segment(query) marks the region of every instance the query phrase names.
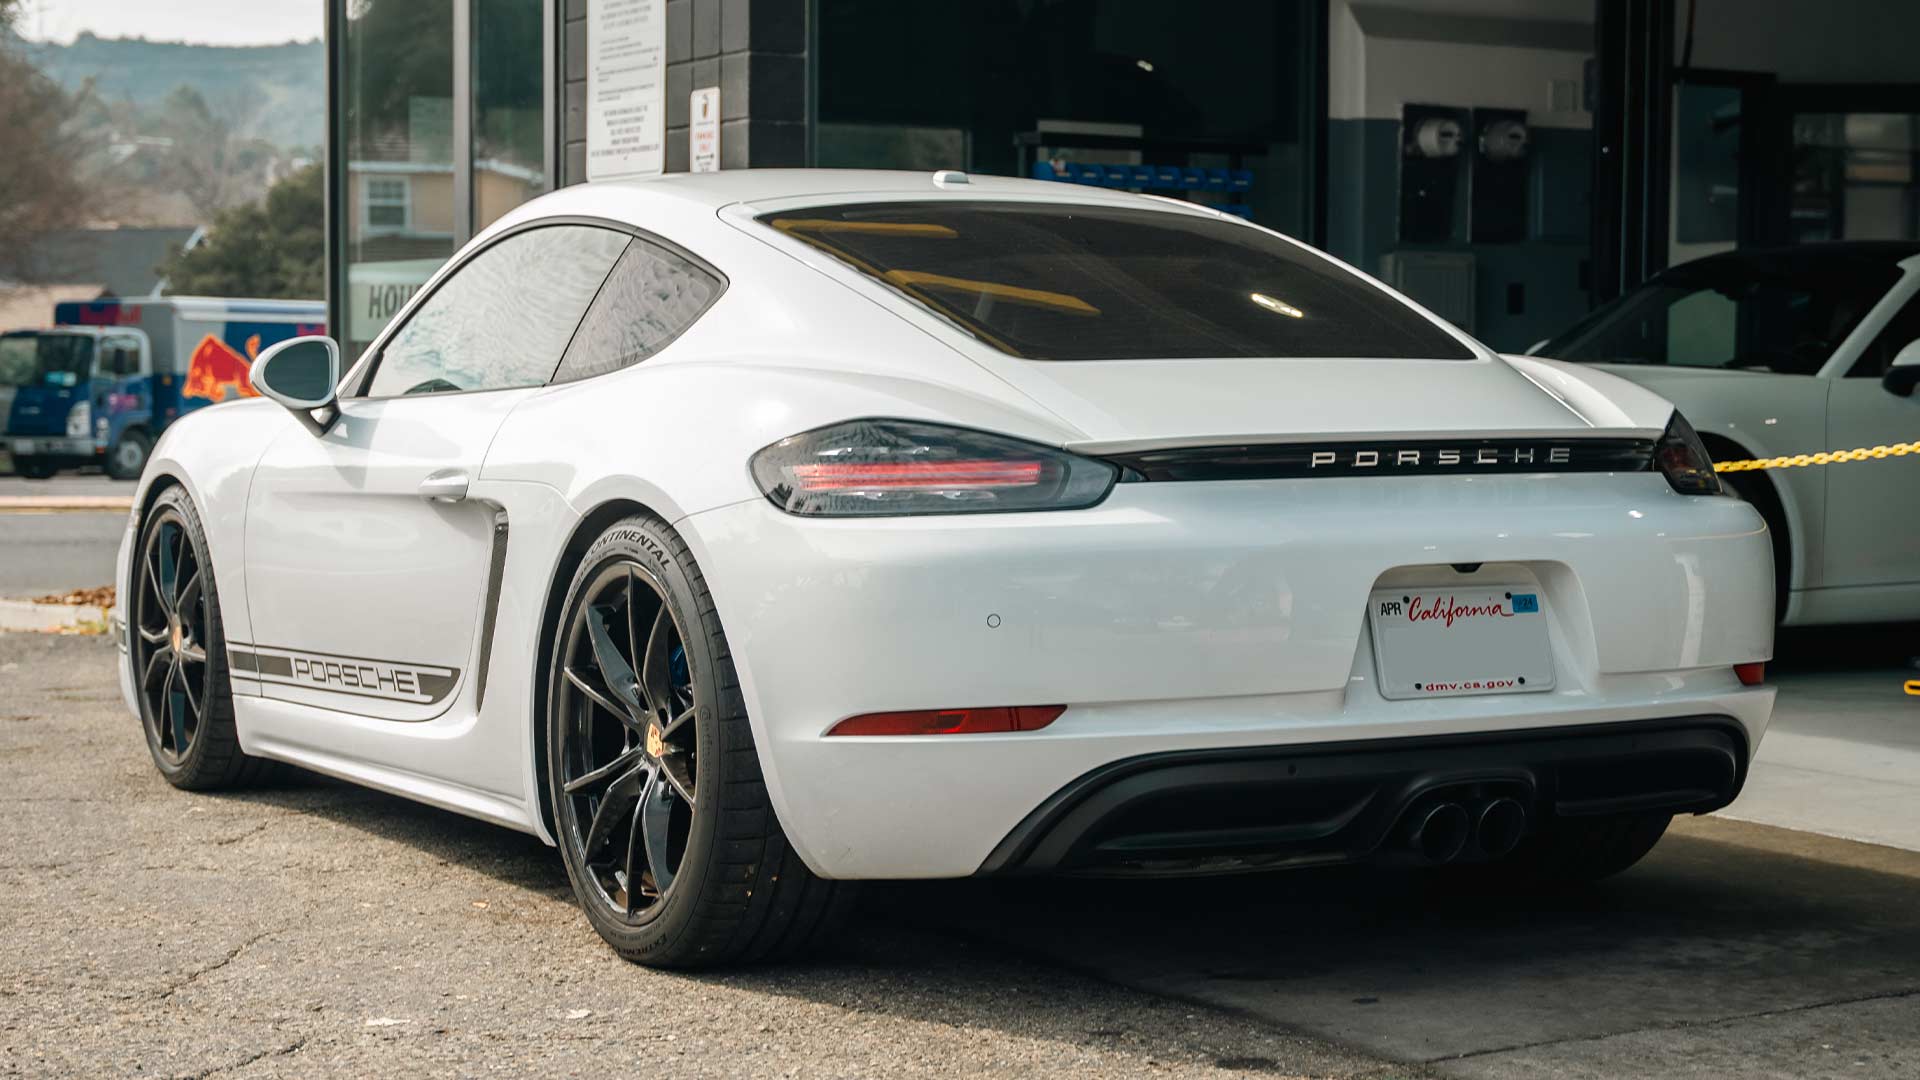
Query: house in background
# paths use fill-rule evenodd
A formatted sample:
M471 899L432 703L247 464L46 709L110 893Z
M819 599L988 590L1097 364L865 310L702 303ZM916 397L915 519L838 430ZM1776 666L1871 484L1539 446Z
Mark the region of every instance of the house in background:
M132 298L160 295L165 283L156 268L176 251L193 247L202 239L205 229L193 226L143 227L111 227L56 231L42 236L25 261L27 282L0 282L0 331L51 324L56 303L117 297Z
M457 221L464 217L457 206L451 153L430 137L417 145L399 132L368 139L361 156L349 162L344 212L353 232L355 265L349 286L344 339L356 350L368 343L409 298L438 270L455 245ZM472 217L484 225L547 189L543 171L508 161L486 158L472 162L472 180L466 196L473 200Z

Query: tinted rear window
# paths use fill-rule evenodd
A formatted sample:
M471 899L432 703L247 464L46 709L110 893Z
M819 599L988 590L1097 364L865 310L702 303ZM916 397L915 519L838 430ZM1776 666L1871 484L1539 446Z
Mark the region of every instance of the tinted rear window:
M1352 357L1472 359L1462 343L1388 295L1337 266L1262 231L1234 223L1171 212L1077 205L992 202L923 202L830 206L763 215L759 221L837 257L926 306L987 343L1013 355L1044 361L1222 357Z

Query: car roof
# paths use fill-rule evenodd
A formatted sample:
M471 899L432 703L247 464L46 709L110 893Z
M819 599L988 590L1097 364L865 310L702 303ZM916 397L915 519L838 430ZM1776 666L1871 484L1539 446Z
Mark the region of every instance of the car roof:
M732 204L851 195L932 199L1005 196L1041 196L1061 201L1115 203L1151 206L1154 201L1122 191L1071 183L949 172L945 176L966 178L936 183L936 173L923 171L780 168L727 170L709 173L674 173L640 179L597 181L556 192L625 188L646 196L671 198L718 209Z
M1790 246L1737 249L1678 264L1667 271L1726 271L1746 268L1802 271L1824 267L1835 268L1847 265L1888 267L1920 254L1920 241L1831 241Z

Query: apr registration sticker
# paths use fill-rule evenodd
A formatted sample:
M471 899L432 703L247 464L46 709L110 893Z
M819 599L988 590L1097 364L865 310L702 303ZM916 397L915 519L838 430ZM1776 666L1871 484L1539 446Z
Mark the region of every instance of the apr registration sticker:
M1396 589L1375 591L1370 600L1369 618L1381 694L1390 699L1535 692L1553 689L1554 675L1545 602L1535 588L1495 586L1470 589Z

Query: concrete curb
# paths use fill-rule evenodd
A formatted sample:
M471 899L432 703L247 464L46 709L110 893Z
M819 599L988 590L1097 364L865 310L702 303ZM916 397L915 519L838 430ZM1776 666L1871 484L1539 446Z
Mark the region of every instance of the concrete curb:
M50 495L46 496L0 496L0 513L17 512L130 512L132 505L131 497L109 496Z
M18 631L45 632L75 629L86 623L104 623L108 617L104 608L87 605L41 604L29 601L13 600L0 600L0 631Z

